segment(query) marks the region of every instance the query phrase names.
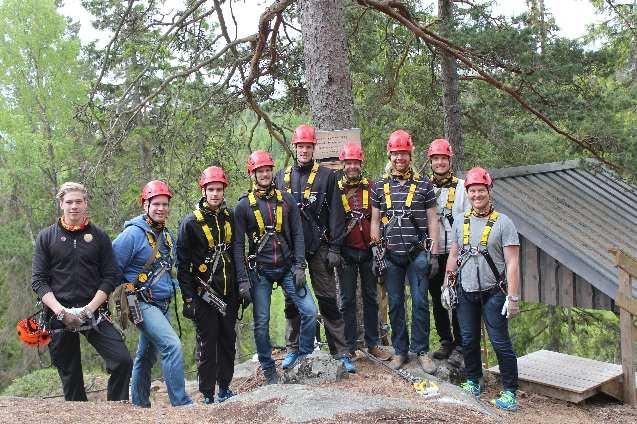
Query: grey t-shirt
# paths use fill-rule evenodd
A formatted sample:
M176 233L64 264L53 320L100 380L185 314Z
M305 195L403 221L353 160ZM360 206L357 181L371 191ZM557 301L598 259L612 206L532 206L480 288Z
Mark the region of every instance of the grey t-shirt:
M520 245L517 231L511 220L501 212L491 231L487 244L487 249L499 271L505 271L505 263L503 247ZM496 285L497 281L482 253L468 258L461 270L460 279L463 289L468 292L472 292L488 289ZM485 226L488 219L470 216L470 243L472 247L478 247ZM464 214L456 214L454 218L454 223L452 231L454 241L458 247L458 255L462 258L463 240L463 232ZM480 285L478 285L478 272L480 279ZM465 245L465 249L470 248Z

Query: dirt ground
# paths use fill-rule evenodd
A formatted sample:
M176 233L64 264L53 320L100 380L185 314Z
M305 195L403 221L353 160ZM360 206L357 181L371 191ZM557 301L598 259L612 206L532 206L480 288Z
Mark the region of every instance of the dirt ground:
M256 403L235 402L209 406L199 404L191 407L173 408L169 406L164 390L160 389L154 393L153 407L149 409L136 408L126 403L104 402L104 391L92 394L93 401L86 403L65 402L59 399L0 398L0 423L75 423L79 422L106 423L143 423L148 422L193 423L198 422L219 423L223 422L252 423L283 423L288 421L277 413L278 400ZM606 424L637 423L637 410L623 405L610 398L599 396L579 405L524 392L519 393L519 410L515 413L498 411L488 403L497 393L496 385L491 385L481 397L482 402L493 415L489 417L458 405L431 402L431 407L426 403L421 410L380 410L366 413L338 415L329 419L320 419L321 424L349 422L354 423L417 423L421 422L480 423L552 423L561 424L602 423ZM323 387L335 387L343 391L345 401L350 390L369 394L406 398L417 402L421 398L408 383L363 357L356 360L358 372L347 379L332 383L325 383ZM263 376L256 370L251 376L233 381L232 388L237 394L252 390L264 384ZM200 400L194 385L190 384L194 400Z

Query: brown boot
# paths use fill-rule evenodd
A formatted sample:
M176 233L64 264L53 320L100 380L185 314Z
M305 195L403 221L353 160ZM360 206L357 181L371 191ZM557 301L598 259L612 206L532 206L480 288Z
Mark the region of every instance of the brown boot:
M418 354L417 358L419 363L421 367L425 373L431 374L435 373L437 367L433 360L432 360L426 352L423 352Z
M373 346L375 347L368 348L368 353L375 357L376 358L382 361L387 361L391 359L392 355L378 346Z
M408 356L406 355L394 355L393 358L390 363L390 367L397 370L401 368L402 366L408 362Z

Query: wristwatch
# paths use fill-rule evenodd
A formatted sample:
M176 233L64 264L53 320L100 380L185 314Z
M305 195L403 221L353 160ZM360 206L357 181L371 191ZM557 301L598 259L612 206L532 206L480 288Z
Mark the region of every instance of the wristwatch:
M60 310L60 312L56 315L56 319L59 321L63 321L66 311L64 308Z
M515 302L518 302L520 297L516 296L509 295L507 296L508 300Z

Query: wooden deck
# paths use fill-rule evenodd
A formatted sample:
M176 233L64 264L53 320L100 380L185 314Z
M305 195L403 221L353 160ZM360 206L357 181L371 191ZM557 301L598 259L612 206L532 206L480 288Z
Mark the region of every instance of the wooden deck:
M605 393L622 400L622 366L546 350L541 350L518 358L519 385L521 390L532 392L568 401L578 403L600 392ZM499 374L499 366L489 368L489 372Z

